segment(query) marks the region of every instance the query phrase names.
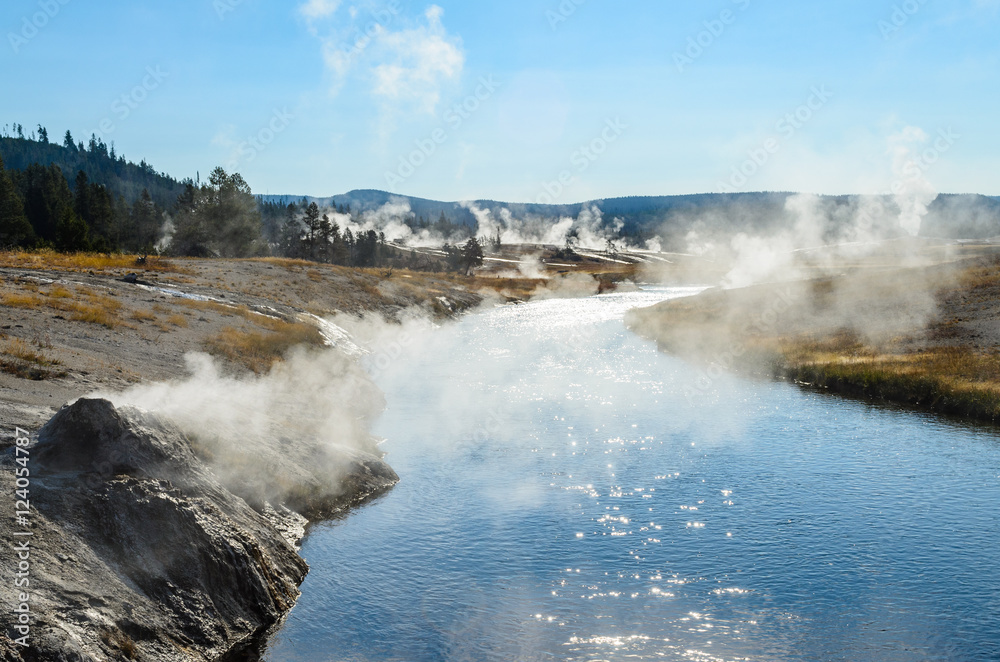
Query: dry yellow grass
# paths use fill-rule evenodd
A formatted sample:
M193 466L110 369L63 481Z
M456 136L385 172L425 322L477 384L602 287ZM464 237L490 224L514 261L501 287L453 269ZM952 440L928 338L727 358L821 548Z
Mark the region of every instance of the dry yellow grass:
M892 354L877 353L868 349L849 356L828 352L803 351L793 345L787 349L790 355L781 372L791 378L842 392L873 397L953 414L994 421L1000 419L1000 354L976 352L964 347L948 347L931 349L916 353Z
M44 365L51 365L52 363L42 355L31 348L30 344L22 339L15 338L6 342L3 351L4 354L13 358Z
M524 299L530 299L538 289L548 282L546 279L518 278L502 278L474 277L473 287L478 290L492 290L502 295Z
M540 278L499 278L486 272L471 277L456 273L417 271L407 269L357 268L317 263L304 260L280 258L254 258L250 261L261 262L301 273L304 269L307 278L314 282L323 282L328 278L344 277L350 280L351 286L360 290L374 302L388 302L392 297L379 288L382 283L391 282L405 290L413 299L412 303L420 305L434 305L437 297L446 294L447 289L463 290L473 292L492 290L506 296L528 299L546 279ZM585 272L636 274L636 265L589 265ZM298 283L287 279L283 285L288 288L295 288Z
M276 319L257 312L244 305L240 305L226 304L214 301L200 301L181 299L176 302L190 309L200 311L211 311L223 316L234 317L241 317L246 320L263 327L268 328L269 320ZM191 314L187 311L181 311L187 314ZM276 321L283 323L281 320Z
M27 342L22 339L15 338L5 341L0 347L0 371L8 373L26 379L39 380L64 376L66 372L50 369L59 365L59 361L50 358L37 351Z
M35 309L45 306L45 299L37 295L17 292L5 292L0 294L0 305L13 308L28 309Z
M67 313L70 320L98 324L114 330L125 323L120 316L123 307L120 301L109 296L99 294L87 288L79 287L74 294L62 287L57 287L48 293L0 292L0 305L15 308L32 310L46 308Z
M118 632L103 631L101 634L101 640L110 647L119 651L125 659L134 660L138 658L139 654L139 649L133 639L126 634Z
M179 314L175 314L168 317L167 322L177 327L184 328L188 327L188 322L187 318L183 315Z
M70 320L95 324L103 326L110 329L114 329L121 324L120 318L106 310L99 307L80 303L75 303L66 312L70 313Z
M76 301L66 302L62 305L52 305L52 307L68 312L71 320L101 325L113 330L121 326L127 326L120 316L123 306L119 301L111 297L97 294L88 294L86 302Z
M241 365L259 374L267 372L275 363L283 358L292 347L303 344L313 346L323 346L324 340L316 327L305 323L293 323L265 318L260 324L267 326L265 330L229 327L224 328L215 336L206 341L206 348L214 355L223 357L236 364Z
M957 288L963 290L974 290L982 288L995 287L1000 283L1000 271L998 271L996 264L985 263L968 268L962 272Z
M369 274L362 273L361 271L350 274L351 282L356 288L375 300L380 300L384 298L383 292L379 289L377 279Z
M976 261L935 290L937 316L926 326L919 324L894 331L893 335L869 337L839 329L823 316L820 304L835 280L814 281L810 290L778 318L781 323L761 326L755 321L773 294L768 287L726 292L712 292L666 304L630 315L638 330L656 339L662 348L711 362L725 362L737 370L778 376L852 395L869 397L939 412L992 421L1000 420L1000 349L989 341L982 325L993 323L989 316L1000 298L1000 272L997 263ZM852 290L852 311L867 308L888 316L897 308L906 280L872 282L871 287ZM853 312L847 322L858 324ZM986 311L986 316L977 316L976 310ZM962 326L970 320L974 326Z
M958 325L970 312L959 307L953 309L924 332L931 342L923 346L891 346L887 349L874 347L863 341L845 334L810 340L786 339L781 344L785 374L845 392L860 394L986 420L1000 420L1000 352L987 346L977 349L968 345L969 337ZM960 307L966 301L976 302L976 306L994 303L1000 291L1000 271L995 260L976 262L963 270L956 282L943 287L937 296L942 311L950 310L947 301L956 301Z
M544 278L529 278L499 277L481 272L473 277L455 273L426 272L406 270L393 270L391 279L398 284L403 283L411 287L415 293L422 293L425 298L431 298L444 294L443 288L454 288L475 292L491 290L503 295L524 299L530 298L542 284L548 281ZM387 279L383 270L365 269L360 271L381 281Z
M0 252L0 267L78 271L103 271L127 269L137 271L172 272L185 272L166 259L153 256L148 257L145 265L138 265L136 255L86 253L66 254L48 250L37 251L10 251Z
M153 321L157 319L156 313L141 309L137 309L132 311L131 319L141 322Z

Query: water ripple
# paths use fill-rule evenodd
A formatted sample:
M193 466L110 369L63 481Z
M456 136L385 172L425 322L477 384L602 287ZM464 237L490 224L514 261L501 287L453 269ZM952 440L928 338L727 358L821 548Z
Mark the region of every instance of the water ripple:
M787 385L722 378L713 394L694 406L682 395L698 371L626 332L620 321L627 308L690 292L661 290L500 308L438 331L378 377L390 406L377 431L403 481L391 494L346 519L314 528L302 549L311 567L300 601L270 647L267 660L280 661L690 660L695 661L848 660L1000 660L1000 445L992 431L806 392Z

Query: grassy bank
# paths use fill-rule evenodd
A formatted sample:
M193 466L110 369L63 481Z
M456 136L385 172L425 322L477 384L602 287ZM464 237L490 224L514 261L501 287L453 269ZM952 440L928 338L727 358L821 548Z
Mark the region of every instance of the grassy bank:
M657 341L661 349L718 368L788 380L842 394L891 402L923 410L992 422L1000 419L1000 259L979 258L934 266L859 271L829 278L724 291L712 290L695 297L666 303L631 314L627 322L634 331Z
M986 353L959 346L931 349L913 353L883 354L862 343L841 349L817 348L810 343L787 341L781 347L782 354L774 370L777 376L844 394L877 399L935 412L994 422L1000 420L1000 356L996 352Z

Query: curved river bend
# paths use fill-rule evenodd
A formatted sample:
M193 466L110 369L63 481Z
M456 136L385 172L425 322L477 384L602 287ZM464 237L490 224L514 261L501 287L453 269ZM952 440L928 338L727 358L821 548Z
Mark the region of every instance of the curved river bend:
M699 371L624 330L621 317L628 308L691 292L675 288L578 299L541 301L476 315L406 343L408 350L375 375L390 404L377 430L402 481L389 495L344 520L314 527L302 550L312 569L303 586L303 596L266 654L271 661L691 660L701 662L747 660L1000 660L1000 445L996 431L840 399L782 384L723 378L692 401L683 395Z

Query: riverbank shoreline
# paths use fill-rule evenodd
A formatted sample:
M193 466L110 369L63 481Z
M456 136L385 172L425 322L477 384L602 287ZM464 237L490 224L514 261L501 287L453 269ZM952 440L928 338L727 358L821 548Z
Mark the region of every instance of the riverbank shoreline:
M387 492L400 479L381 457L376 440L358 424L381 406L381 397L356 360L365 351L340 324L395 325L415 316L440 323L482 306L521 302L536 296L594 294L622 276L542 274L533 278L492 272L473 278L439 273L347 268L295 260L146 259L124 256L48 253L0 253L0 452L5 486L13 491L18 452L85 443L102 444L104 461L84 459L79 466L47 466L32 476L36 511L31 522L37 571L32 595L42 599L33 612L34 647L18 648L7 634L0 638L0 650L12 660L56 659L64 653L88 660L248 660L294 605L307 568L296 553L309 525L336 517ZM212 432L201 429L214 413L186 414L231 389L246 389L235 411L268 418L255 397L277 397L287 421ZM118 403L118 394L161 385L168 391L205 377L211 382L182 407L179 418L132 409L129 397ZM243 587L254 597L241 612L193 617L194 606L231 602L234 583L214 581L226 557L262 581ZM298 389L321 391L331 380L344 380L343 388L328 395L345 408L340 417L304 422L326 407L322 396L290 410ZM116 531L130 542L124 547L106 536L96 505L113 498ZM60 420L75 420L80 410L97 411L83 439L64 424L60 434L45 433ZM159 503L166 531L150 530L142 512ZM198 542L189 555L169 532L178 526ZM319 429L336 429L344 421L343 439L317 439ZM168 471L158 461L168 437ZM5 540L15 541L9 520L2 528ZM146 555L141 563L128 560L137 549ZM31 434L31 442L22 446L19 428ZM195 523L185 521L188 512L199 512ZM199 574L189 568L219 567ZM74 494L71 483L87 486Z
M293 260L202 260L150 258L140 265L133 256L0 253L0 437L5 491L13 496L17 464L29 461L32 509L23 533L31 533L31 619L29 646L17 646L6 631L0 639L4 659L171 660L237 660L249 656L294 605L308 568L296 552L309 523L341 514L390 490L399 478L381 458L375 440L359 429L332 440L313 437L320 425L302 425L308 411L295 415L295 427L275 425L250 438L253 429L201 431L197 419L175 421L87 397L95 393L114 394L159 384L168 389L193 380L192 370L210 360L218 381L201 387L208 402L224 391L245 386L250 409L261 409L254 396L295 398L296 366L325 366L312 379L343 377L360 403L345 403L344 421L366 413L382 400L350 356L356 349L350 336L332 320L369 318L391 325L412 314L443 321L509 292L512 297L535 288L533 281L491 281L440 274L349 269ZM69 449L77 444L90 445L74 466L39 459L45 448ZM8 548L4 563L17 563L15 522L7 517L2 529ZM20 604L11 584L5 586L4 603ZM275 394L275 380L289 384Z
M636 266L583 258L572 272L541 259L537 248L522 247L472 276L396 269L362 269L280 258L241 259L149 258L139 264L135 256L38 252L0 252L0 440L15 426L38 430L64 403L97 390L118 391L137 384L182 378L188 370L185 354L206 351L236 370L264 374L296 344L321 347L337 343L338 330L322 325L323 320L373 318L392 324L415 314L434 320L446 320L483 305L519 302L538 296L581 296L615 288L618 282L635 278ZM515 257L532 266L527 275L509 268Z
M693 393L711 388L712 374L726 371L784 380L844 395L894 403L917 410L994 423L1000 420L1000 295L1000 257L983 256L930 265L888 267L847 271L836 276L728 290L710 290L697 296L631 312L625 323L634 331L656 342L661 349L704 365L706 379L688 388Z
M339 466L334 482L291 509L284 496L273 497L252 479L239 480L220 466L216 458L199 450L205 439L195 440L165 418L133 407L117 406L106 400L82 398L60 410L33 438L19 437L15 447L0 454L0 482L5 493L25 492L32 509L0 526L13 549L0 559L4 575L24 577L17 595L4 598L26 615L16 637L0 636L3 660L30 662L36 660L230 660L247 658L296 603L309 566L298 553L308 521L302 513L348 509L384 494L399 478L378 456L360 453L334 458L321 441L285 436L273 444L255 444L252 453L264 453L274 475L292 472L323 482ZM304 453L315 459L304 473L297 459Z
M15 426L37 430L66 402L98 390L119 391L137 384L183 378L189 369L184 357L192 352L208 352L237 372L265 373L296 343L319 348L334 342L317 323L326 318L372 316L392 322L414 309L429 317L443 319L481 304L485 300L478 283L448 275L351 269L291 260L252 260L148 259L145 265L136 265L134 256L0 254L0 388L0 427L6 436Z

